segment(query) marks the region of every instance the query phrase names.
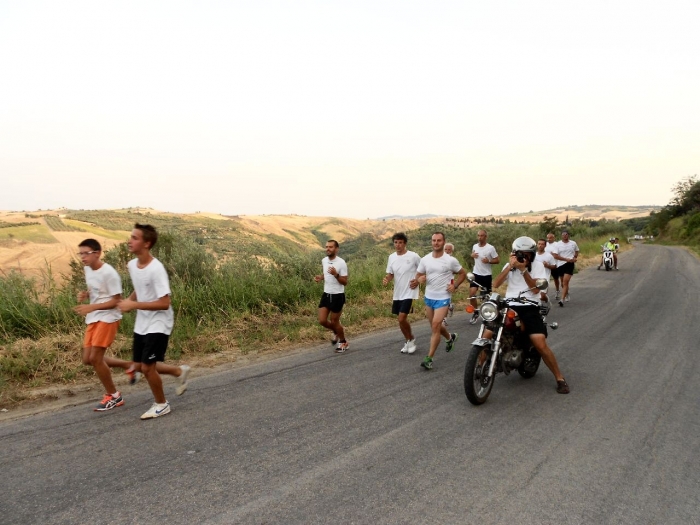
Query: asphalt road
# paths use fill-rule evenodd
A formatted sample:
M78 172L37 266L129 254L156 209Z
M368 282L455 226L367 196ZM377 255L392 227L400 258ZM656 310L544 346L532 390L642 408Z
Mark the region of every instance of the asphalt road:
M462 385L466 352L477 332L462 311L449 321L460 337L452 354L438 349L433 372L418 367L426 350L429 330L425 321L414 325L420 349L414 356L400 355L401 337L398 328L353 339L348 354L335 355L329 344L289 357L220 374L195 378L185 396L176 397L172 380L165 386L174 411L166 417L144 422L138 419L151 403L144 388L125 393L126 405L107 413L94 413L90 404L0 424L0 523L11 524L367 523L552 524L700 524L700 374L698 366L700 262L682 249L640 245L620 256L620 272L585 270L572 278L572 302L552 310L549 320L561 323L549 340L573 391L568 396L556 394L554 378L543 365L534 379L499 375L488 403L476 408L467 402Z

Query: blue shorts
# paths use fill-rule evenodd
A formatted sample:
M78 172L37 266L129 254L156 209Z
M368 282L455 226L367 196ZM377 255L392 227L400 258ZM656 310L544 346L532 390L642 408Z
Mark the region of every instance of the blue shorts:
M424 298L424 304L429 308L434 310L445 307L450 306L448 305L452 303L450 298L446 299L435 300Z

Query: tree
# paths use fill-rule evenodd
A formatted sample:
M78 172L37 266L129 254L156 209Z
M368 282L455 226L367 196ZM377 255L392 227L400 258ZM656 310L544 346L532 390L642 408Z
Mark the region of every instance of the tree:
M698 182L697 175L692 175L694 176L689 176L683 179L674 185L672 189L674 196L669 204L673 206L683 207L683 203L687 195L691 190Z

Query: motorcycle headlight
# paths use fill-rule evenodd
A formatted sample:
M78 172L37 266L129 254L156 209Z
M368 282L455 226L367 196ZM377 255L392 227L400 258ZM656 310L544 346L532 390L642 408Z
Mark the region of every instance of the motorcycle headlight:
M497 305L491 302L484 302L480 308L480 312L481 316L485 321L490 322L496 319L499 313Z

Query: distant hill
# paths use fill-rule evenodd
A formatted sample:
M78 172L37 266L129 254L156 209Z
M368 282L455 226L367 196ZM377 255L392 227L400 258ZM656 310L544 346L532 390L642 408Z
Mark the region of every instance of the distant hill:
M87 237L96 238L107 249L127 240L134 223L149 223L164 231L171 231L187 236L203 246L215 256L224 258L242 256L274 250L303 253L321 250L327 240L331 238L343 243L344 253L390 237L397 231L415 231L427 225L449 225L464 228L476 226L483 217L448 217L430 214L409 217L393 216L363 220L333 217L319 217L296 215L225 216L211 213L177 214L145 208L128 208L116 210L72 210L64 209L29 212L0 212L0 276L13 269L32 275L38 275L51 270L55 275L68 274L71 259L75 260L78 242ZM647 216L650 212L660 210L658 206L588 206L571 206L536 212L517 213L495 217L521 222L539 222L545 217L556 216L558 220L599 219L619 220Z

